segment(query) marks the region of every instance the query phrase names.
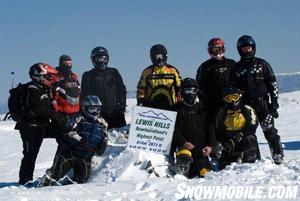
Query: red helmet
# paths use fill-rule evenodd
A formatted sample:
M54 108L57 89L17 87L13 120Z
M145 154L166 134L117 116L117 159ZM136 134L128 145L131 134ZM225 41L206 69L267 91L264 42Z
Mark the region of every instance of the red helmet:
M224 56L225 50L225 44L223 40L224 39L218 38L212 38L208 43L208 51L211 57L212 57L218 60L222 60Z
M58 72L56 69L49 65L45 63L36 63L30 67L29 74L31 79L36 82L44 86L49 87L55 82L59 81L58 80L57 76Z

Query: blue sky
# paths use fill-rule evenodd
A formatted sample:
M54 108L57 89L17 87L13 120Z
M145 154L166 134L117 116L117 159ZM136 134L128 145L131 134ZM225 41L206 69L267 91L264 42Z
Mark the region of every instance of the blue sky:
M227 47L226 56L238 60L239 56L236 49L236 41L242 35L247 34L253 36L257 44L257 56L266 59L272 66L276 73L300 71L299 49L300 45L300 0L253 0L249 1L237 0L187 0L118 0L28 0L2 0L0 4L0 46L0 67L1 71L0 86L0 103L6 103L11 82L10 72L15 71L15 83L29 81L28 68L36 62L45 62L57 67L59 55L68 54L73 58L73 70L81 78L83 72L91 69L90 52L93 48L100 45L106 47L110 54L110 66L116 67L120 71L128 90L135 89L142 70L150 64L149 53L150 47L158 42L164 44L168 50L168 63L177 67L183 77L195 77L198 66L208 58L207 47L208 40L217 36L224 39Z

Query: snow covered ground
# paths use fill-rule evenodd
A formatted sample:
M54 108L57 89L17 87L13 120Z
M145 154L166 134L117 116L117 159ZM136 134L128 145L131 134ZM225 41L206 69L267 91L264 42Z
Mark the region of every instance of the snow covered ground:
M278 166L273 164L270 159L270 152L266 141L260 128L257 133L262 159L254 164L233 164L222 171L217 173L213 172L208 173L205 178L188 180L179 176L175 176L175 178L167 178L157 177L153 174L149 175L146 171L141 170L141 165L133 165L137 161L143 161L150 157L155 159L157 165L158 171L164 171L164 160L162 156L154 156L150 154L133 152L126 149L126 140L121 132L114 131L111 133L109 146L103 156L99 157L94 157L92 164L92 172L90 181L86 184L80 185L56 186L40 188L28 188L17 186L19 168L22 155L22 149L21 140L18 132L14 130L14 121L0 122L0 131L1 135L0 142L0 200L17 200L24 201L39 200L43 201L64 200L172 200L176 200L176 197L180 192L178 185L180 184L183 190L187 186L261 186L266 195L268 187L281 185L286 186L297 186L297 197L292 200L300 200L300 91L280 94L280 117L275 121L283 142L285 153L285 163ZM41 177L47 168L51 166L56 148L56 142L51 139L46 139L43 143L37 160L34 175L35 178ZM126 115L126 121L130 123L133 106L135 105L135 99L128 99L128 105ZM264 197L256 200L268 200L268 198Z

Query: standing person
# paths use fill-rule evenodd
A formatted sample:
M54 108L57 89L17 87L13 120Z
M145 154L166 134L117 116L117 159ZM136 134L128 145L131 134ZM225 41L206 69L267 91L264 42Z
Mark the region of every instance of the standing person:
M176 105L177 111L177 116L173 138L172 147L177 149L176 156L176 161L177 173L181 173L190 178L191 178L197 175L203 177L206 172L210 169L210 166L208 157L212 151L212 147L215 143L215 139L214 132L210 131L214 129L214 125L209 125L209 122L207 120L207 113L202 99L199 100L197 97L199 92L198 87L196 80L189 78L185 78L182 82L181 89L181 93L184 100Z
M249 106L242 103L242 95L240 90L237 87L229 86L224 89L224 97L225 107L221 108L217 114L216 123L216 135L217 139L221 144L223 149L220 160L220 168L223 169L227 165L233 162L244 163L246 162L251 163L255 162L255 160L260 158L257 139L256 135L255 135L258 124L257 117L255 113L254 109Z
M62 184L68 184L69 182L86 183L89 179L91 167L91 162L92 158L96 152L104 153L107 143L107 124L101 116L101 112L102 104L97 96L89 95L83 99L81 112L71 117L66 126L66 131L63 135L63 139L59 144L53 164L50 170L46 172L47 175L40 185L41 186L56 185L57 183ZM62 178L73 168L74 172L74 176L71 181L64 181Z
M58 130L63 128L67 121L67 118L61 113L55 112L51 103L51 99L49 97L49 93L51 85L57 80L56 76L58 72L54 68L47 64L43 63L38 63L31 66L29 72L30 77L32 81L27 84L27 88L26 101L24 107L26 107L28 111L25 115L16 125L16 129L20 132L23 144L23 157L21 163L19 174L19 184L23 185L29 181L33 179L33 174L36 160L43 138L50 137L56 138L57 134L55 130L50 130L50 128L55 128Z
M124 114L126 110L126 88L124 84L121 76L117 69L111 67L107 67L109 60L109 55L107 49L103 47L99 46L94 48L91 53L91 60L93 64L94 68L92 70L85 72L82 77L81 87L82 87L81 95L82 99L88 95L97 95L102 103L102 117L106 120L108 124L108 128L117 128L122 127L126 125Z
M141 105L156 108L169 110L173 110L176 103L180 101L180 97L179 90L180 90L181 78L179 72L176 68L172 66L167 63L167 50L162 44L157 44L152 46L150 50L150 54L152 65L143 70L138 83L137 88L137 101L138 105Z
M199 85L201 91L203 91L206 96L206 102L211 119L214 119L216 114L220 107L224 106L223 98L223 94L222 94L224 87L228 85L231 70L234 66L236 62L233 60L225 57L225 44L222 38L212 38L208 43L208 52L211 57L210 59L201 64L197 71L196 80Z
M56 111L62 112L68 115L71 115L76 113L79 112L80 108L80 102L79 104L80 96L80 85L76 74L72 72L72 60L70 56L66 55L62 55L59 59L59 66L55 68L58 72L58 82L54 83L52 87L53 91L53 97L54 99L53 104Z
M282 164L284 157L284 155L280 138L277 130L274 125L274 119L279 117L277 110L279 108L278 99L278 89L275 76L271 67L270 64L263 59L255 57L256 48L256 44L253 38L247 35L243 35L238 40L237 45L237 49L241 57L240 61L236 65L232 73L231 80L231 84L237 86L244 94L244 103L254 108L257 114L260 125L268 142L273 160L277 164Z

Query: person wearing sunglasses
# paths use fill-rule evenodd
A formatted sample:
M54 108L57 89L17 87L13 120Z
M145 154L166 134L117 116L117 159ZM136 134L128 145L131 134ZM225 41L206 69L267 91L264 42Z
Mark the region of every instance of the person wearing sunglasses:
M257 114L259 123L268 142L271 153L274 163L281 164L284 159L284 155L281 140L278 131L275 127L274 119L279 117L278 111L279 106L278 101L278 88L275 75L269 63L263 59L259 58L255 56L256 50L256 44L253 38L247 35L242 35L237 42L237 49L241 57L234 69L230 78L230 83L244 91L244 102L254 108Z
M222 94L224 87L228 86L230 73L236 62L233 60L225 57L225 49L226 51L224 40L218 37L209 40L207 50L211 58L207 60L201 64L197 71L196 80L199 85L199 89L204 92L206 96L206 102L208 111L209 109L209 114L212 122L217 112L219 108L223 106L224 103L222 99Z
M233 162L244 163L251 163L255 162L255 160L260 158L260 154L259 152L257 138L255 134L257 129L258 125L257 117L254 109L247 105L243 104L242 99L242 93L237 87L229 86L224 89L224 94L223 99L226 106L220 109L217 115L216 122L216 136L219 143L218 150L214 150L217 152L219 151L218 158L220 166L220 169L222 169L227 165Z
M139 105L156 108L169 110L173 110L175 105L180 99L180 94L179 94L181 79L179 72L175 67L167 63L167 51L166 47L161 44L157 44L152 46L150 50L150 57L153 64L144 69L140 77L139 81L137 85L137 104Z
M173 138L172 144L172 148L176 153L176 158L175 162L176 168L176 172L184 175L190 178L197 176L203 177L206 172L210 170L210 166L208 158L212 150L215 140L214 132L211 132L215 125L208 125L206 109L203 103L203 99L198 99L198 94L201 93L198 88L199 87L195 79L189 78L185 78L182 82L181 89L181 93L183 101L176 105L177 116Z

